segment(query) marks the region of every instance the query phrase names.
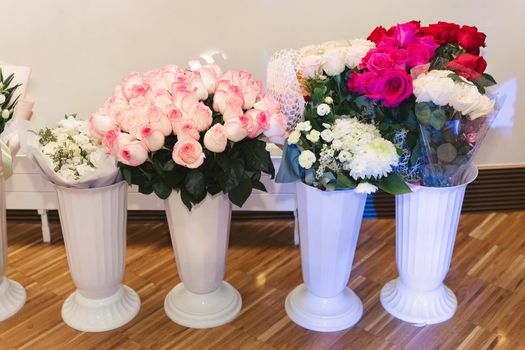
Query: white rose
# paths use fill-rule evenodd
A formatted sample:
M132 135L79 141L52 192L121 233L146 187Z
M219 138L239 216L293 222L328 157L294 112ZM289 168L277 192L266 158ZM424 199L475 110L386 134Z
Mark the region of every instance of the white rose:
M322 66L325 73L329 76L334 76L339 74L343 72L345 68L345 63L342 56L342 50L336 49L332 49L328 51L323 55Z
M310 141L315 143L315 142L319 141L320 137L320 132L316 130L311 130L309 134L305 137Z
M0 104L3 104L5 102L6 98L3 94L0 94Z
M476 109L480 103L481 98L482 96L479 92L475 86L466 84L458 84L456 87L456 92L452 99L451 104L454 109L460 112L464 115L468 115Z
M313 79L319 75L322 62L322 57L318 55L312 55L306 56L301 58L299 62L299 70L302 76L308 79Z
M453 80L447 77L435 77L428 74L425 75L421 75L413 81L414 93L417 102L432 102L440 106L444 106L450 104L456 93L457 87Z
M332 104L333 102L333 101L332 97L328 96L324 99L324 102L328 104Z
M491 100L487 97L487 96L483 95L480 98L479 103L475 109L469 115L469 116L472 120L477 118L479 117L483 117L487 116L492 113L494 109L495 101Z
M348 68L352 69L358 66L371 48L375 46L370 46L358 44L353 45L348 48L344 51L343 59L345 64Z
M360 183L356 186L355 191L358 193L364 193L369 194L373 193L377 191L378 187L374 185L367 182L364 182Z
M325 103L321 103L317 108L317 114L320 116L324 116L328 115L331 111L331 109L329 105Z
M304 122L298 123L296 127L296 130L301 131L310 131L312 127L311 126L310 121L306 121Z
M299 140L301 135L299 131L297 130L295 130L291 132L288 137L288 143L289 145L296 144Z
M322 131L320 137L326 142L331 142L334 138L333 132L330 129L326 129Z
M302 151L298 159L300 166L305 169L310 169L315 162L316 158L315 154L311 151L307 150L303 151Z
M1 113L1 117L6 120L10 117L11 113L10 110L6 109L3 109Z

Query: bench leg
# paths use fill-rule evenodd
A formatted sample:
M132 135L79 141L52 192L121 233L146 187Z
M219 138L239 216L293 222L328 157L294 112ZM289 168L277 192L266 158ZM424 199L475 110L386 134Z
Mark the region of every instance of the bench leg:
M42 209L38 209L38 213L41 217L41 222L43 241L45 243L51 243L51 237L48 219L47 212L47 210Z

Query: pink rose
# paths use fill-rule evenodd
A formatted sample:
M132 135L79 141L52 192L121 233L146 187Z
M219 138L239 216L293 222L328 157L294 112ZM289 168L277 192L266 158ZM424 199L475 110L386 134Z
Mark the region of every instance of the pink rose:
M197 95L196 90L190 90L188 86L182 85L174 86L178 83L174 83L173 98L173 103L178 109L183 110L188 110L190 107L199 102Z
M200 100L206 100L208 97L208 90L205 85L199 73L197 72L189 72L187 76L187 83L190 91L195 91L196 97Z
M239 71L238 74L240 87L243 95L244 101L243 109L247 110L253 107L254 103L259 99L262 93L262 82L253 79L253 75L251 73L244 71Z
M226 88L223 83L219 82L219 86L216 91L214 95L213 102L213 109L223 115L223 118L227 119L238 116L243 114L244 101L241 90L238 86L230 85Z
M253 123L253 130L249 133L248 138L255 138L259 136L262 132L266 131L269 127L269 120L266 113L262 111L255 109L249 109L244 115L252 119Z
M175 134L177 135L178 139L187 138L187 137L192 138L196 140L199 140L200 136L199 132L197 129L196 123L191 119L187 119L183 118L183 119L176 123L175 126Z
M129 144L134 141L135 141L130 134L121 132L118 132L116 141L118 149L120 149L124 146Z
M131 166L135 167L139 166L145 162L148 158L148 151L146 147L143 142L139 141L134 141L119 149L117 156L118 161Z
M383 95L382 100L384 106L388 108L397 106L412 94L413 85L412 84L412 77L404 71L396 69L391 69L384 72L380 81L379 82L379 89Z
M197 69L196 72L198 72L209 94L213 94L216 88L217 82L222 75L222 71L220 69L217 65L210 65L208 66L204 66Z
M178 109L174 107L173 106L167 114L167 116L170 122L172 128L172 132L175 133L178 125L182 120L183 118L182 112Z
M149 103L148 99L146 97L142 96L136 96L138 97L134 97L129 100L129 105L132 109L136 109L145 108Z
M189 116L195 123L196 127L198 131L204 131L208 129L212 123L213 119L212 118L212 112L210 108L206 106L203 102L199 102L192 107L189 111Z
M89 120L90 129L95 135L102 136L108 131L116 128L116 124L115 120L105 115L100 114L96 113L92 113Z
M274 114L270 116L269 121L269 127L264 133L270 143L271 142L280 144L284 144L284 141L288 135L286 131L287 127L287 122L282 113L277 113L279 114Z
M369 70L373 72L380 73L386 69L390 68L393 66L393 62L389 55L386 53L376 52L370 56L369 57L366 64L368 69Z
M393 63L394 68L399 69L406 70L407 68L407 64L409 60L409 56L407 50L401 49L392 49L389 53L389 57L390 57Z
M173 133L173 128L169 118L158 108L154 106L150 106L147 110L148 120L152 128L161 131L164 136L168 136Z
M227 145L227 137L225 133L224 126L221 124L215 124L205 133L203 141L204 141L204 146L209 150L216 153L219 153L224 151Z
M250 125L246 123L250 118L242 118L237 117L229 120L225 122L224 127L224 132L228 139L234 142L238 142L242 140L248 136L250 132L248 129ZM252 130L253 128L253 120L252 122Z
M172 156L175 163L184 167L193 169L198 167L203 164L205 157L202 148L201 144L192 138L184 138L178 140L175 144L173 149Z
M144 145L152 152L156 151L162 148L164 145L165 138L163 134L160 130L154 130L150 124L144 124L139 127L138 132L139 139L143 141Z
M409 66L412 67L425 64L429 62L432 58L438 45L434 43L432 37L423 37L414 42L407 46L408 53L409 57Z
M108 154L112 154L116 151L117 147L116 148L117 144L116 145L118 131L114 130L110 130L103 134L103 143L106 148L106 153Z
M393 35L397 40L399 47L405 47L413 41L414 41L416 37L420 31L420 25L419 21L412 21L405 23L396 25L394 30Z
M134 96L134 94L133 90L135 86L139 86L143 84L144 82L139 72L131 72L125 76L121 84L122 92L126 99L130 99L137 96Z
M378 99L382 97L381 91L379 85L380 76L376 73L372 71L366 71L362 73L355 76L355 86L354 88L358 93L363 94L370 98L374 99Z
M162 112L166 113L170 108L173 103L172 95L166 90L162 89L163 90L156 90L153 94L152 101L155 107L159 108Z
M278 101L272 96L269 94L265 94L261 99L254 104L254 108L265 112L269 115L275 114L280 112L280 105Z

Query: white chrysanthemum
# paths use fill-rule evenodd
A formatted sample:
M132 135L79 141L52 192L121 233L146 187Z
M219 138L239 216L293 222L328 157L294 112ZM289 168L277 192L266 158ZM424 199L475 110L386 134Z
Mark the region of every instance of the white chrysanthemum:
M306 151L302 151L298 159L300 166L305 169L309 169L312 167L316 160L316 156L313 152L309 150L304 150Z
M288 141L287 141L289 145L296 144L299 140L301 135L300 131L296 130L294 130L289 134L288 138Z
M392 167L397 165L399 157L395 147L391 142L381 138L377 138L361 146L354 155L353 159L349 162L350 168L350 175L355 179L377 178L386 176L392 171Z
M355 191L358 193L364 193L369 194L374 193L377 191L378 187L374 185L367 182L361 182L356 186Z

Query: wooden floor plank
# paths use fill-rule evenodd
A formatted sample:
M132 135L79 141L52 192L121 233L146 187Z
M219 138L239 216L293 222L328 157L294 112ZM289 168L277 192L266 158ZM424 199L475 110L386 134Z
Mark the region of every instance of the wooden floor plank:
M28 292L28 302L17 315L0 324L0 350L29 349L297 349L525 349L525 212L500 212L462 215L451 268L445 283L458 295L458 312L451 320L442 324L419 328L398 320L385 312L379 301L379 293L383 285L397 275L395 260L395 222L391 219L364 221L362 228L349 286L362 298L365 314L353 329L332 333L319 333L302 329L287 318L284 308L285 296L301 281L300 250L293 245L293 221L285 219L267 220L240 220L232 222L226 279L238 289L243 297L243 309L238 318L227 325L209 330L193 330L175 324L164 313L163 304L166 294L179 282L167 224L162 222L131 223L128 227L127 268L124 282L139 293L142 303L141 311L133 321L117 330L98 334L76 332L61 321L60 312L63 301L74 289L68 269L59 223L50 224L56 242L50 245L42 243L39 224L10 222L8 226L9 238L9 261L7 275L23 284Z

